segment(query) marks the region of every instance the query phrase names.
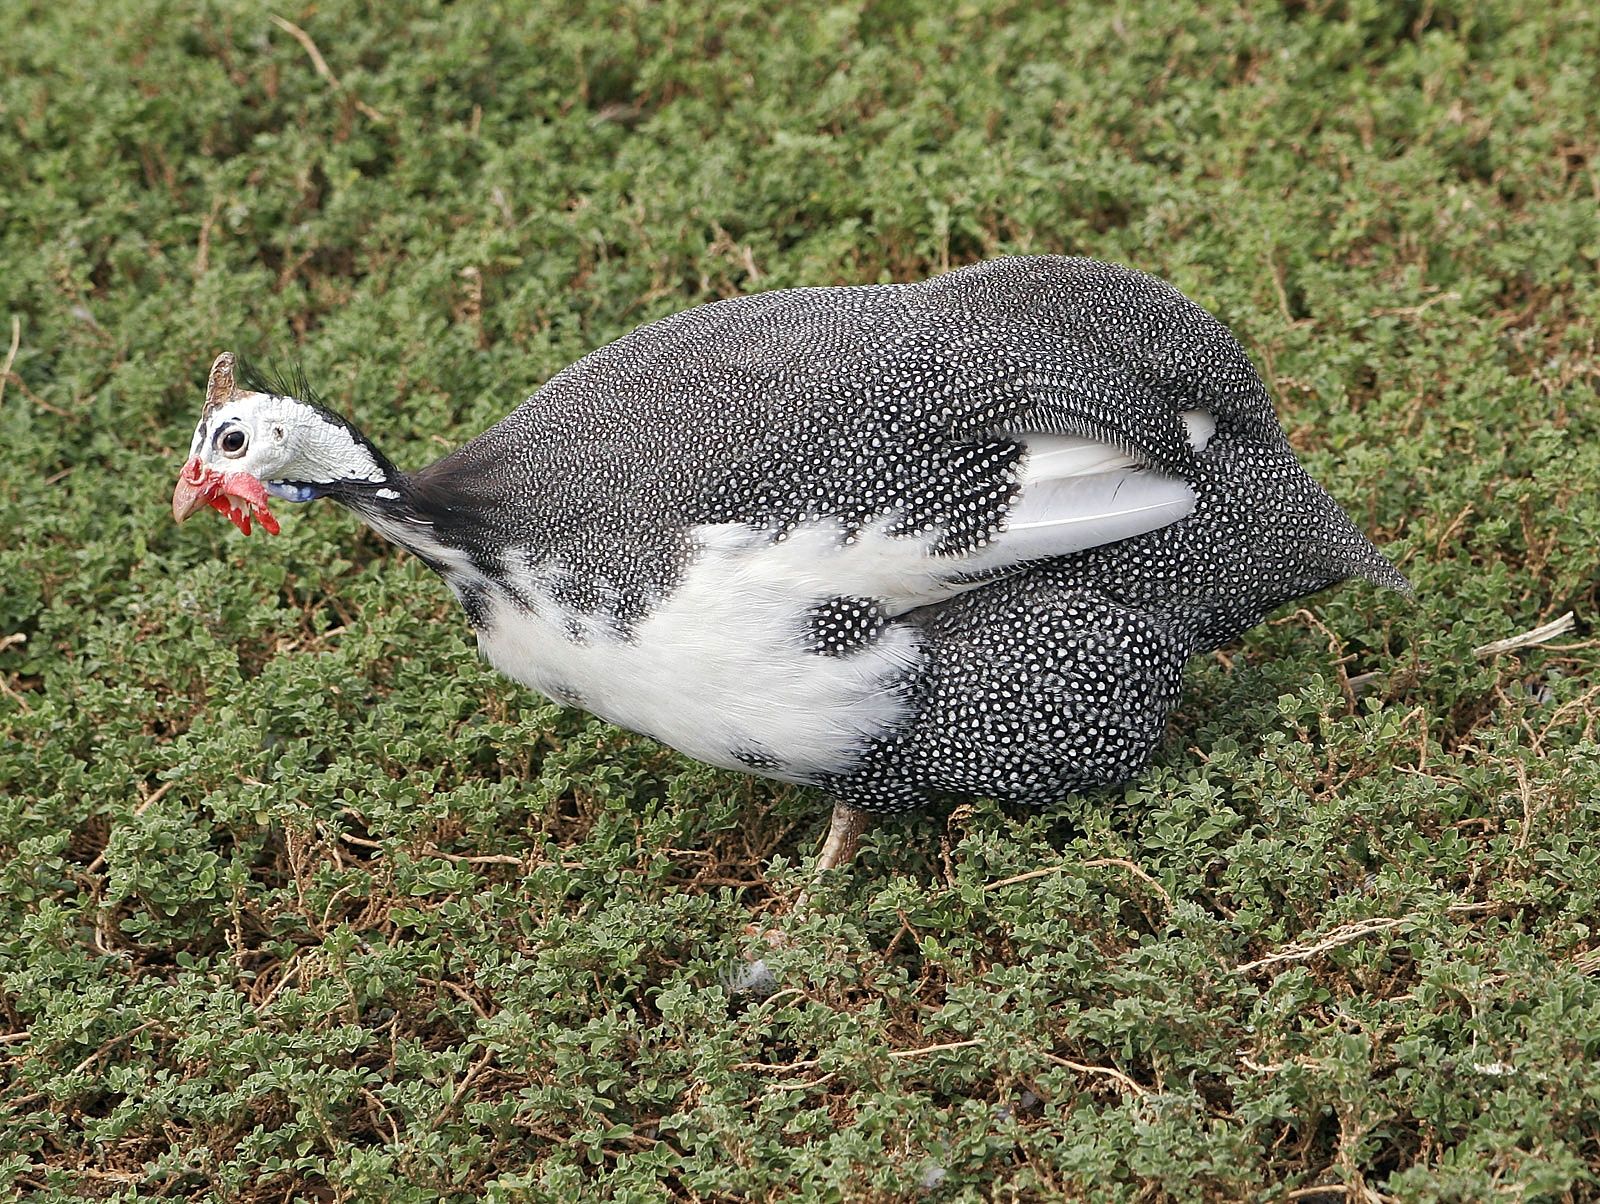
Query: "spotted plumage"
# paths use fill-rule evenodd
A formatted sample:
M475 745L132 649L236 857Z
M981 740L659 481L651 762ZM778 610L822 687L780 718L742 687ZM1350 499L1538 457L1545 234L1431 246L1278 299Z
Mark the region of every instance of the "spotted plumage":
M839 657L855 655L869 648L889 623L890 619L882 605L874 599L839 595L816 604L805 612L803 637L808 648L817 655Z
M1189 656L1232 639L1278 605L1356 574L1399 589L1403 580L1297 464L1254 367L1223 325L1158 279L1093 260L1050 258L996 260L917 284L784 290L705 305L645 326L567 368L481 437L417 473L400 473L346 422L266 381L214 372L202 426L234 423L252 441L234 472L199 434L174 509L194 509L214 472L232 502L253 497L244 480L281 499L331 495L442 574L462 603L485 655L510 677L714 764L821 787L853 806L890 811L957 794L1035 803L1135 773L1159 740ZM299 406L316 457L254 451L285 406ZM348 479L326 457L348 442Z

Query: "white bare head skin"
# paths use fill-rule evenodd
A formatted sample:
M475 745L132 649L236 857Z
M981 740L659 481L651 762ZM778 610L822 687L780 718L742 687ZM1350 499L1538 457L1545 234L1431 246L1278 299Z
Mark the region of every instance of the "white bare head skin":
M237 387L234 356L226 352L214 362L208 382L205 406L191 444L190 455L174 492L173 511L179 522L207 503L225 513L248 534L250 517L258 519L271 532L277 527L265 507L268 494L293 502L309 501L336 486L383 486L392 470L351 425L312 402L272 392Z
M284 482L330 484L348 481L380 483L388 473L348 425L321 408L297 398L264 392L240 390L235 384L233 355L226 353L215 362L208 385L206 406L191 446L191 456L198 456L203 466L227 473L244 471L265 484Z
M227 473L244 471L270 487L279 483L331 484L347 481L381 483L387 475L365 446L353 437L348 427L329 421L324 413L294 398L256 392L241 393L198 425L190 455L199 457L203 466Z

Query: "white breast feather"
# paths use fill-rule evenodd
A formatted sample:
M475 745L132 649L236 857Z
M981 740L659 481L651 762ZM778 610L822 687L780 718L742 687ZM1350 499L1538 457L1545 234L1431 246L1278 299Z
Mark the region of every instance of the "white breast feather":
M912 631L891 624L873 645L852 656L823 657L805 647L802 622L808 607L840 594L869 597L915 592L943 596L937 579L950 568L929 555L926 541L867 533L843 545L838 525L826 521L796 530L781 542L742 524L706 525L693 531L699 551L678 587L623 639L606 623L567 612L536 587L528 612L499 601L479 639L480 650L504 674L555 697L574 692L583 707L616 724L645 733L708 764L749 771L736 751L770 752L784 763L770 775L798 781L849 769L869 739L892 731L906 716L907 703L897 685L921 655ZM582 633L580 642L567 637L569 624Z

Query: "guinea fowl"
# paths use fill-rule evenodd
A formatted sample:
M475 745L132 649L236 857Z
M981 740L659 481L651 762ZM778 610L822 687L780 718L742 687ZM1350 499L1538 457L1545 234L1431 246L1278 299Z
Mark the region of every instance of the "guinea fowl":
M915 284L794 289L727 299L650 323L567 368L479 438L416 473L399 472L353 424L323 408L303 385L270 381L224 353L212 367L202 416L172 501L179 522L204 505L277 533L267 500L334 499L438 572L460 599L485 657L510 678L714 765L820 788L836 801L819 869L852 856L864 815L965 795L1046 804L1075 789L1127 779L1147 762L1179 696L1185 660L1232 640L1279 605L1356 575L1404 592L1408 584L1296 462L1259 375L1225 326L1160 279L1095 260L1043 257L995 260Z

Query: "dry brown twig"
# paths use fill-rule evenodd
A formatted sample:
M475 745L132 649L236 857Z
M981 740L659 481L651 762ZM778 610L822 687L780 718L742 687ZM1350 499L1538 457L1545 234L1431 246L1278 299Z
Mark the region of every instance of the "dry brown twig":
M358 110L374 122L383 123L387 120L382 114L356 97L344 85L331 69L310 35L298 25L276 14L268 14L273 23L293 37L307 53L317 74L327 81L335 90L345 95Z
M506 854L460 854L447 852L429 844L412 855L419 857L436 857L457 864L480 865L506 865L523 866L527 858ZM354 846L382 851L384 843L342 832L337 835L339 840Z
M1317 942L1307 945L1293 945L1260 959L1233 967L1232 973L1241 974L1270 965L1286 962L1301 961L1381 931L1386 931L1418 919L1414 913L1399 917L1375 917L1350 923L1334 930Z
M455 1108L464 1098L468 1089L493 1059L496 1052L492 1047L485 1050L483 1056L468 1070L463 1078L455 1085L449 1098L434 1117L431 1127L437 1127Z
M1575 612L1569 611L1550 622L1516 635L1477 646L1473 650L1474 656L1483 659L1523 648L1547 644L1574 629L1576 625ZM1378 670L1349 678L1349 685L1354 690L1365 688L1382 675Z
M1474 654L1480 658L1487 658L1513 650L1547 643L1574 629L1576 625L1575 611L1568 611L1551 622L1514 636L1484 644L1474 648Z
M1570 965L1581 974L1591 974L1600 973L1600 947L1584 951L1571 959Z
M176 786L178 779L170 779L147 796L137 805L132 813L132 817L138 817L163 798ZM84 873L94 873L104 867L105 861L105 852L103 849L85 869Z
M20 316L12 315L12 329L10 346L3 365L0 369L0 404L3 404L6 384L10 377L12 367L20 347L20 333L21 325Z
M1142 1086L1123 1072L1114 1068L1076 1062L1051 1053L1044 1054L1053 1063L1078 1072L1108 1078L1133 1095L1142 1097L1148 1094L1147 1089Z
M81 1061L71 1070L67 1072L69 1077L82 1073L113 1048L150 1029L160 1026L164 1022L159 1019L150 1019L126 1031L106 1039L100 1046ZM32 1093L14 1100L7 1101L7 1108L14 1114L23 1107L44 1098L45 1093L41 1091Z
M978 1038L963 1040L907 1049L888 1051L888 1057L895 1059L904 1059L934 1053L972 1047L982 1043Z
M1106 866L1117 866L1127 870L1145 883L1158 894L1169 909L1173 906L1170 896L1160 884L1138 865L1126 859L1118 858L1096 858L1079 862L1066 862L1030 871L986 884L983 889L989 891L1055 874L1070 868L1096 868Z
M899 1060L935 1053L973 1047L982 1044L982 1040L974 1038L919 1047L886 1051L888 1058ZM785 1073L814 1068L820 1064L821 1059L805 1059L787 1063L768 1063L748 1061L735 1064L732 1068L736 1070Z
M1371 935L1425 919L1423 912L1410 912L1398 917L1369 917L1336 928L1320 939L1311 944L1292 944L1281 950L1262 958L1233 967L1230 972L1241 974L1270 965L1304 960ZM1485 914L1513 905L1503 900L1465 901L1449 904L1444 910L1446 914L1455 915Z

